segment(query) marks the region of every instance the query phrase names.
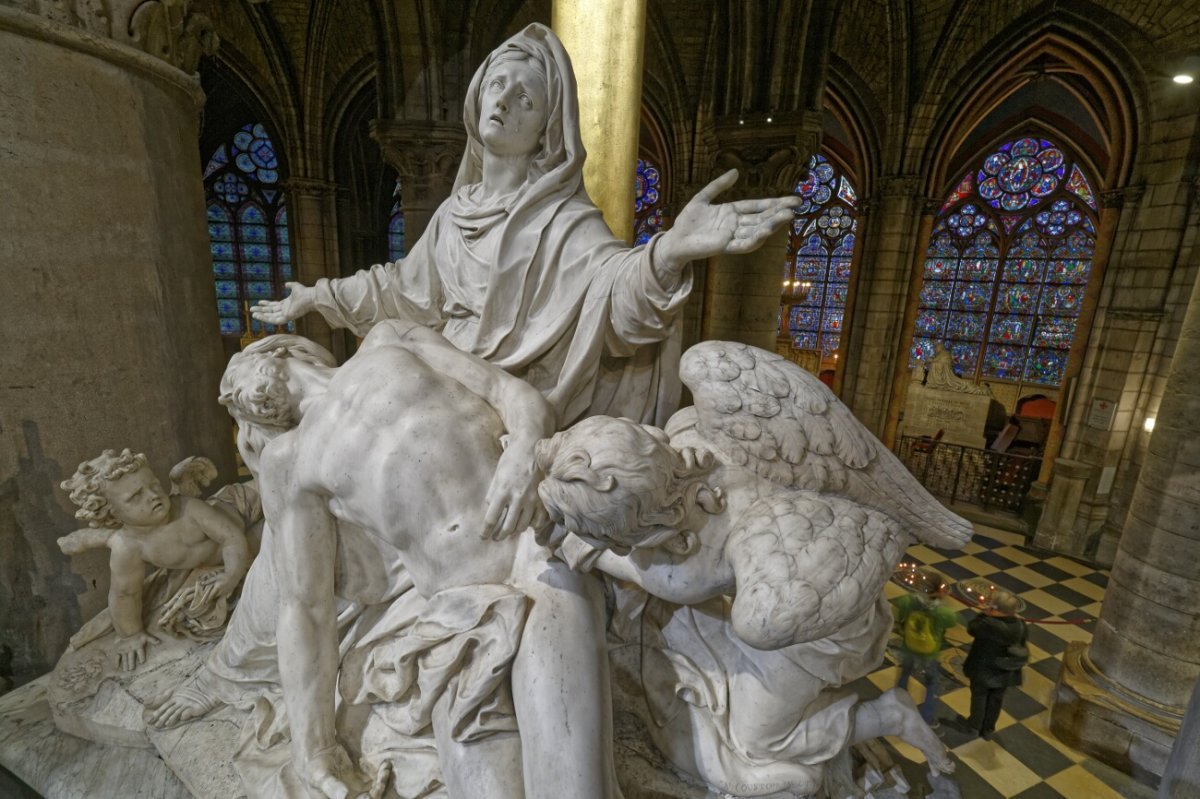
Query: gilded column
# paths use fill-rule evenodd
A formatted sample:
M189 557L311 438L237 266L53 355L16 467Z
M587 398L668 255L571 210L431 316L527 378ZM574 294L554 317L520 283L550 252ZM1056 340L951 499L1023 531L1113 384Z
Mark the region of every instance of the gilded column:
M640 128L641 88L646 17L646 0L554 0L551 26L562 41L571 58L577 80L583 143L588 154L584 170L585 186L613 232L619 238L632 243L636 163Z

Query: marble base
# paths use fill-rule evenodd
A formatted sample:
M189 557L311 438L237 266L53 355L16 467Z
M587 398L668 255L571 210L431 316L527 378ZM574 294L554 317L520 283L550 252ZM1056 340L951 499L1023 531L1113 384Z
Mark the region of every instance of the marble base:
M1051 709L1050 730L1063 742L1100 760L1151 786L1157 785L1163 773L1182 720L1180 716L1121 689L1106 679L1089 660L1086 646L1081 642L1071 642L1063 656L1063 665L1057 681Z
M100 797L153 797L157 799L190 799L192 794L154 751L95 743L62 732L54 725L48 699L48 675L0 697L0 764L43 796L59 799L96 799Z

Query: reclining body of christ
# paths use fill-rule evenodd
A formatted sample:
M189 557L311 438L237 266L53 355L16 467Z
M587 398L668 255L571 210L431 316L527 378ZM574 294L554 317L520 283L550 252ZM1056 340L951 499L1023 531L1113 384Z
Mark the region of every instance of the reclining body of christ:
M280 676L292 737L293 767L318 795L341 796L365 784L334 736L334 695L339 667L334 608L337 535L367 534L396 550L415 587L435 614L472 613L497 625L487 647L468 648L432 692L425 674L414 677L419 686L401 696L375 697L378 701L399 701L413 733L431 724L447 789L453 797L611 797L610 727L602 611L596 578L574 573L538 545L531 534L511 534L544 523L544 512L537 503L533 448L536 441L553 433L554 415L542 396L524 382L457 349L429 329L392 320L374 327L358 353L333 374L324 393L307 400L298 426L265 444L258 463L264 514L272 530L280 601L277 638ZM516 721L497 731L494 719L506 705L509 672ZM427 662L417 653L418 671Z

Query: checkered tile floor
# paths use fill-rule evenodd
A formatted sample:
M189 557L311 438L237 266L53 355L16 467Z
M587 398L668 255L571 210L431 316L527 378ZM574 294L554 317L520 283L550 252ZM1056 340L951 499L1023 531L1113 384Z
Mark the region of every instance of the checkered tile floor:
M1064 649L1069 641L1090 641L1107 582L1107 573L1062 556L1049 556L1023 546L1022 536L976 524L976 535L961 553L920 546L909 549L908 558L938 570L951 582L980 575L1013 592L1026 601L1025 618L1049 621L1079 621L1083 624L1029 624L1030 661L1023 673L1023 685L1007 690L997 732L990 741L971 737L942 722L937 732L954 752L958 764L955 775L965 799L1153 799L1155 791L1057 741L1048 730L1048 707ZM939 702L939 719L969 714L969 688L960 668L971 640L963 625L948 631L947 649L941 654L942 692ZM851 686L865 696L874 696L896 685L899 670L892 652L884 666ZM926 786L922 754L897 739L888 739L911 785ZM965 605L950 599L965 624L974 614ZM924 698L924 687L913 679L908 688L917 702ZM899 597L905 590L892 583L886 587L890 600Z

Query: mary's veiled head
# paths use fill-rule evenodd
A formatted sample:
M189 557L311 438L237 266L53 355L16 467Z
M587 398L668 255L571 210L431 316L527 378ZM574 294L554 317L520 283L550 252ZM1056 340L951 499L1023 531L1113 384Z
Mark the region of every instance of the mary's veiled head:
M456 181L456 187L479 182L482 176L482 162L487 134L481 131L481 125L487 125L489 119L480 119L488 104L489 83L502 73L512 73L518 64L527 67L544 87L545 127L539 134L527 183L541 183L546 177L560 191L569 184L572 191L581 184L585 152L581 141L576 84L570 60L557 36L546 26L534 23L512 37L491 53L475 73L466 97L463 115L469 142Z

